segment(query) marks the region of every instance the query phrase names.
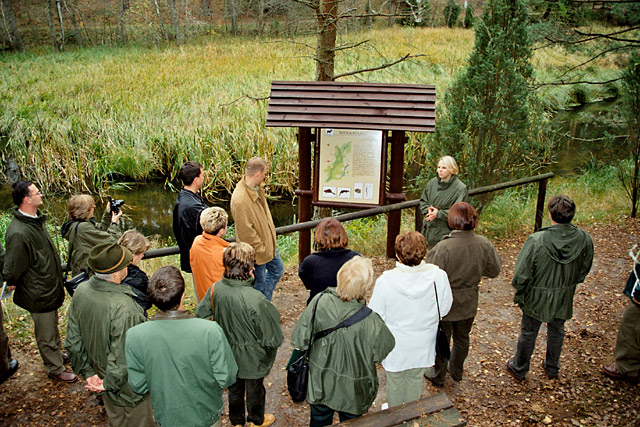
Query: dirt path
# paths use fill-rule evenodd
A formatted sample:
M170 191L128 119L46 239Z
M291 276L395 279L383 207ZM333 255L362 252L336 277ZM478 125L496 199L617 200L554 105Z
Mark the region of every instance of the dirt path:
M498 425L531 426L535 425L580 426L640 425L640 395L638 386L609 380L599 373L600 365L612 363L617 329L627 300L621 293L632 264L627 252L632 245L640 242L640 221L630 219L618 224L596 224L587 228L594 240L596 257L592 271L576 293L573 319L566 323L566 336L561 359L562 366L559 380L547 380L540 365L544 355L546 332L542 327L526 383L516 383L504 370L505 363L513 355L518 335L521 312L512 302L513 293L510 284L516 257L527 235L495 243L503 260L503 271L498 278L482 281L479 310L471 337L471 350L465 366L465 378L458 385L448 377L444 390L470 425L493 426ZM106 425L103 410L79 383L71 386L50 381L44 372L35 344L31 341L20 348L11 348L22 365L15 377L0 386L0 425ZM295 322L304 308L307 295L294 270L289 270L285 275L274 296L274 302L281 313L285 342L280 349L272 373L264 380L267 391L267 411L277 414L276 426L308 426L308 404L293 404L287 394L284 367L292 351L289 339ZM375 412L386 399L384 375L379 368L380 392L371 410ZM393 266L393 262L382 258L375 258L374 265L377 274ZM426 382L422 397L439 391ZM228 425L227 418L223 415L223 425Z

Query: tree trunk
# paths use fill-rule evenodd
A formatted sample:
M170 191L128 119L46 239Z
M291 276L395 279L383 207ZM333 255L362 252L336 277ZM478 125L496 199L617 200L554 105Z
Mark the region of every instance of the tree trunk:
M388 20L388 24L387 22L388 27L392 27L394 25L395 21L395 16L394 18L395 10L395 1L393 0L389 0L388 6L389 4L388 15L389 13Z
M637 136L636 140L634 152L634 174L631 183L631 188L632 192L631 196L632 206L631 217L635 219L637 214L638 194L638 179L640 172L640 143Z
M158 0L153 0L157 17L159 23L160 31L162 38L166 41L168 41L168 36L164 26L163 18L159 7Z
M51 4L56 0L46 0L47 6L47 21L51 39L53 44L54 52L59 52L59 48L53 22L53 12L52 10L55 6Z
M265 24L265 13L264 13L266 6L266 2L263 0L259 0L258 3L258 15L257 19L258 21L258 25L257 32L258 36L261 36L263 32Z
M179 27L178 15L177 10L176 0L168 0L167 2L170 10L171 26L174 32L172 36L176 41L178 45L180 44Z
M128 7L128 1L125 5L126 0L120 0L119 9L119 32L120 44L124 46L127 40L126 33L126 27L125 14Z
M80 29L79 29L76 15L74 6L72 0L65 0L65 6L67 6L70 13L71 18L74 29L74 37L77 44L82 48L84 44Z
M17 26L11 5L11 0L0 0L0 11L2 14L2 18L3 26L7 36L11 49L16 50L23 52L25 51L23 43L19 34Z
M55 0L56 9L58 17L58 19L60 30L60 50L64 50L65 37L63 21L61 4L61 0Z
M338 5L337 0L320 0L319 8L315 9L318 23L318 30L316 56L316 81L333 81L334 76L335 58L335 50L337 31L337 11Z
M185 4L184 23L184 40L188 40L189 38L189 1L185 0Z
M238 22L237 9L236 5L235 0L229 0L229 7L231 16L232 26L232 34L237 36L238 32Z

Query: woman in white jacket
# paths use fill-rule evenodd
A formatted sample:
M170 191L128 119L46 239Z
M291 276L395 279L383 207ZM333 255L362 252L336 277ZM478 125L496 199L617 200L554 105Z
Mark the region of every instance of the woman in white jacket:
M394 269L384 272L376 282L370 302L369 307L380 315L391 331L396 341L395 347L382 363L386 373L388 402L391 407L419 399L422 389L424 369L434 365L435 357L435 340L439 321L436 303L436 289L441 317L446 316L452 304L452 295L447 274L437 266L423 262L426 252L426 242L424 236L416 230L397 236L395 243L396 256L398 261Z

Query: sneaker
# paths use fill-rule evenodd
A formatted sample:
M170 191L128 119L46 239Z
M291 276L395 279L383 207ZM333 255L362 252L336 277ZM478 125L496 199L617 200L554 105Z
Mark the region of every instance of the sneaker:
M263 424L257 425L252 422L249 423L249 427L267 427L272 425L275 421L275 415L271 414L264 414Z

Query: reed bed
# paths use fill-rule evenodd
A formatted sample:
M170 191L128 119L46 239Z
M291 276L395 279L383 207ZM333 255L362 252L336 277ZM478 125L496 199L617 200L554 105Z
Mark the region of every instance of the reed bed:
M272 129L264 126L270 84L271 80L313 80L315 64L311 58L316 39L302 36L292 40L239 38L212 36L194 45L159 49L142 47L100 47L54 54L0 55L0 143L4 159L13 158L26 176L47 190L77 191L83 189L102 189L122 179L142 181L161 176L174 183L180 164L189 158L203 161L208 177L205 192L209 199L225 198L241 175L243 162L255 154L270 159L272 172L269 190L276 194L290 194L296 186L297 150L294 129ZM356 49L338 52L336 74L359 68L367 68L409 53L419 56L391 68L348 78L344 80L436 84L440 97L464 63L473 46L473 31L461 29L395 28L342 35L339 44L348 44L363 40L371 41ZM536 52L537 65L544 74L563 66L562 60L578 63L584 55L567 53L554 48ZM427 138L411 136L406 162L419 162L424 153ZM618 63L603 61L596 73L616 73ZM560 91L555 103L566 103L568 96Z

